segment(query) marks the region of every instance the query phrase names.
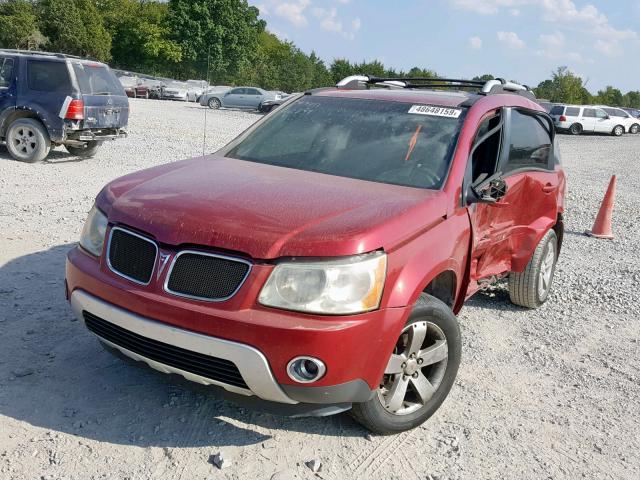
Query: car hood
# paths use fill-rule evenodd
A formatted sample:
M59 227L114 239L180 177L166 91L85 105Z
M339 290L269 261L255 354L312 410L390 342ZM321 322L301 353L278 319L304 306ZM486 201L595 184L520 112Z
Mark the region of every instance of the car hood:
M98 196L97 204L108 216L111 223L127 225L150 235L161 243L172 245L202 245L246 254L254 258L269 259L285 256L339 256L367 252L382 248L389 251L442 220L446 212L445 197L442 192L382 184L214 156L208 156L160 166L125 176L108 184Z

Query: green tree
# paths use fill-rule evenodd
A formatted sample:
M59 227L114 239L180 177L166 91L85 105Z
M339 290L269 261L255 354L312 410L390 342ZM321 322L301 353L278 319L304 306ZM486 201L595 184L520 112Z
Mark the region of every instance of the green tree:
M256 52L259 33L265 30L265 22L258 19L259 10L255 7L249 6L246 0L170 0L168 21L173 39L181 48L183 62L180 67L183 73L205 76L209 67L215 80L231 79Z
M41 32L48 37L50 43L48 47L54 51L83 56L90 56L107 62L111 57L111 37L104 25L102 17L93 0L40 0L39 5L39 16L41 20Z
M630 91L624 95L623 100L623 106L630 108L640 109L640 91Z
M620 90L611 86L608 86L603 90L598 91L596 98L598 103L605 105L614 106L623 106L623 96Z
M482 75L473 77L472 80L477 81L482 81L486 82L492 80L496 79L495 78L492 74L484 74Z
M171 32L167 22L169 9L167 3L149 2L142 2L135 0L102 0L97 3L103 17L105 26L112 37L112 46L111 53L114 65L123 69L140 71L157 75L164 75L171 71L182 58L182 53L179 44L170 38Z
M38 28L38 18L33 3L25 0L10 0L6 2L0 2L0 47L20 49L38 49L48 41L41 33Z

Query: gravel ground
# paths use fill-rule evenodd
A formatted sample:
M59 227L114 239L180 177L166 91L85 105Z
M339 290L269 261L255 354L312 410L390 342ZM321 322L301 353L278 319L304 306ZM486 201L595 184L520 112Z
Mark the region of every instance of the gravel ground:
M447 401L435 416L421 428L391 437L370 436L346 415L323 418L291 419L253 412L224 401L217 390L199 388L165 375L132 367L106 353L79 322L75 322L63 297L64 256L77 239L96 192L109 180L134 170L201 154L204 109L191 104L133 100L129 139L105 145L96 159L82 161L56 149L48 162L37 165L18 164L0 147L0 433L0 479L291 479L295 478L366 479L640 479L640 326L640 230L640 192L635 181L640 175L640 136L559 138L570 183L565 241L550 302L538 311L526 311L511 305L503 284L472 297L459 316L464 340L463 360L458 379ZM254 114L229 111L208 111L207 152L218 148L260 117ZM615 241L592 240L581 233L591 226L611 174L619 174L614 220ZM210 457L221 451L231 466L220 471L210 463ZM321 461L322 469L315 475L304 463L315 458Z

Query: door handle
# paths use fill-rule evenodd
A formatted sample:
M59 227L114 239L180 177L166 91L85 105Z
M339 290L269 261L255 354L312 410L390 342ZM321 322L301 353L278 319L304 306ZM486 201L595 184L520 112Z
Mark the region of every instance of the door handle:
M550 183L548 183L542 187L543 192L546 193L550 193L556 190L557 188L557 186Z

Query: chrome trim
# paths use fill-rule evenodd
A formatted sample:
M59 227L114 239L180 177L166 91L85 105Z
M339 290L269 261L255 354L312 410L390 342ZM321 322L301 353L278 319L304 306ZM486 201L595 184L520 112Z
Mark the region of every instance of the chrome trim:
M236 365L249 389L249 390L197 375L156 361L130 351L122 347L107 341L97 335L100 340L117 349L130 358L144 362L152 368L165 373L176 373L192 381L206 385L211 384L218 385L229 391L246 395L255 395L264 400L290 404L299 403L286 395L274 378L266 358L259 350L248 345L221 339L189 331L143 317L97 298L81 290L75 290L71 295L71 307L77 318L84 323L83 311L87 311L105 320L137 334L158 341L203 354L231 361Z
M106 253L106 261L109 269L114 273L122 277L139 285L147 286L151 283L156 266L159 250L157 244L152 240L125 228L114 226L110 230ZM110 255L112 236L114 231L118 230L122 231L133 236L137 237L150 243L155 247L155 254L152 271L148 282L145 283L121 273L112 266L110 260Z
M211 302L220 302L225 301L233 297L238 292L245 282L251 271L253 264L247 260L239 258L194 250L182 250L175 255L167 272L163 286L164 291L173 295L190 299ZM225 297L215 298L201 297L182 293L171 290L168 285L173 269L178 258L184 254L192 254L223 259L245 264L249 267L245 275L235 290L229 295Z
M299 356L292 359L287 365L287 373L290 378L294 381L298 383L306 384L315 382L323 377L326 372L326 367L324 363L320 360L316 358L308 356ZM314 379L308 380L303 379L299 378L292 372L291 368L294 362L298 361L301 360L308 360L315 364L318 368L318 373Z

